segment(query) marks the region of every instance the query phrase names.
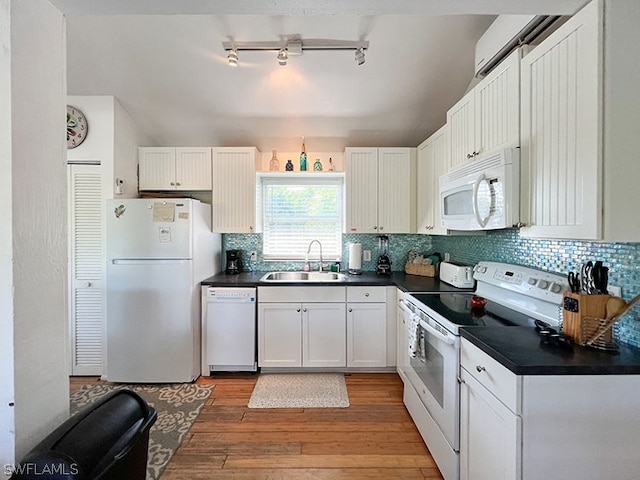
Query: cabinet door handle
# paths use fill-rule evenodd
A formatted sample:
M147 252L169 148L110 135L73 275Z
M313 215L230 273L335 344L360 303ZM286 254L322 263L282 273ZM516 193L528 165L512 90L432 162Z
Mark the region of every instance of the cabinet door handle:
M469 159L473 158L474 154L473 153L469 153L466 155L467 159Z
M92 283L90 282L86 282L85 286L87 287L91 287L92 285Z
M176 186L180 186L182 184L180 182L176 182Z
M348 312L352 312L353 310L354 309L350 308L349 307Z
M253 230L253 226L250 225L249 228L250 232L251 231Z
M476 367L477 372L480 373L486 370L486 368L484 366L478 365Z
M365 297L369 297L370 295L367 291L365 294Z
M383 228L385 227L381 226L380 225L379 230L383 230Z
M300 312L301 310L302 309L298 308L297 307L296 312Z
M172 186L175 186L175 183L174 182L170 182L171 187Z
M373 229L376 230L379 228L376 226L374 226Z
M302 310L303 312L307 312L307 308L303 308Z

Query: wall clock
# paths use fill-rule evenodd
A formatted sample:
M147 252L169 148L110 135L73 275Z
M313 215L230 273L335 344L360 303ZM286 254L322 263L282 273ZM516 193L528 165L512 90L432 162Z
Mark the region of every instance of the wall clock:
M68 105L67 106L67 148L72 149L80 145L86 138L88 131L88 125L86 117L78 108Z

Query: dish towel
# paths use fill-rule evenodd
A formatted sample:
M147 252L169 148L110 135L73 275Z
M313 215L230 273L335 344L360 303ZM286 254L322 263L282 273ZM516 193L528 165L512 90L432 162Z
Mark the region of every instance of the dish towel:
M408 317L407 321L408 339L408 350L410 357L415 358L418 352L419 348L419 316L412 312Z

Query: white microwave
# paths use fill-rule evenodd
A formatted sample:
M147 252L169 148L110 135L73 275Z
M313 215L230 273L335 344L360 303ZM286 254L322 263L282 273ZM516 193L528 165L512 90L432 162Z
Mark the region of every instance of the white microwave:
M475 160L440 177L439 182L441 217L441 224L445 229L469 231L497 229L515 227L519 220L520 170L520 150L515 147L480 156Z

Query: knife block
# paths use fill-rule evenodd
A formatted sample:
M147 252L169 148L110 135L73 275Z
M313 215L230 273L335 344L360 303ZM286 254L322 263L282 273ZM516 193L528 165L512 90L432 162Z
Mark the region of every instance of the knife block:
M598 330L602 323L606 323L606 305L611 295L587 295L568 292L564 292L562 307L563 318L562 333L572 338L574 342L580 345L585 345L594 335ZM611 329L598 338L599 341L608 343L612 342L612 331Z

